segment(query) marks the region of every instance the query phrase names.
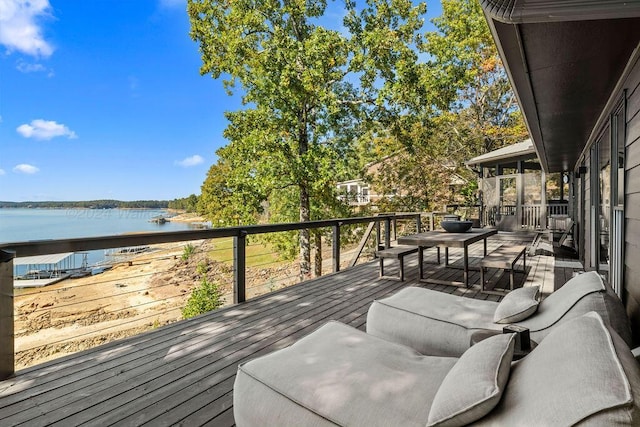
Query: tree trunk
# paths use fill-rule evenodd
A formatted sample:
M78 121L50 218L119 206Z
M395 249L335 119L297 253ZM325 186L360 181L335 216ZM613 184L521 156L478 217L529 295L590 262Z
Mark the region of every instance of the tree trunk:
M315 242L314 247L315 245L315 257L314 262L315 272L315 276L318 277L322 276L322 265L323 261L322 248L322 237L321 232L317 231L313 233Z
M311 270L310 236L310 229L302 229L300 232L300 272L302 280L310 278ZM303 184L300 187L300 222L306 222L310 221L310 202L307 188Z
M304 229L300 231L300 272L302 280L311 278L311 254L310 229ZM307 119L305 109L302 109L298 114L299 119L298 136L298 153L301 159L305 156L309 148L309 144L307 132ZM305 179L305 182L299 182L300 194L300 222L307 222L311 220L310 197L308 184Z

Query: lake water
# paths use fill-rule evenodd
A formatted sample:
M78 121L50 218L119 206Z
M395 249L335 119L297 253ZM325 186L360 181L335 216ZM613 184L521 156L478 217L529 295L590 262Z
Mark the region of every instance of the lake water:
M149 222L151 218L161 215L166 216L168 211L162 210L140 209L20 209L2 208L0 212L0 243L15 242L49 239L63 239L102 236L136 232L150 232L155 231L162 232L184 230L189 228L189 223L171 222L160 224ZM88 261L91 266L104 260L104 251L90 251Z

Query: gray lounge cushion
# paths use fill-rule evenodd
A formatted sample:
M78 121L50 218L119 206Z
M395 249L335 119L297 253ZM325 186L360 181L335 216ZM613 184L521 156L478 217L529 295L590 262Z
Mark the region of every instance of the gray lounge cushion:
M514 333L495 336L482 341L465 352L445 377L436 394L432 404L428 419L427 427L461 426L474 422L489 413L496 405L500 399L508 379L514 349L515 337Z
M640 421L631 383L637 388L639 383L637 362L629 360L630 350L619 337L614 338L617 334L608 328L597 313L589 313L564 323L553 330L535 350L523 359L513 364L509 381L500 402L488 416L479 421L477 425L510 426L552 425L565 426L573 425L584 421L589 425L613 425L613 420L619 423L614 425L639 425ZM633 372L631 377L627 371ZM627 355L621 358L619 354Z
M510 374L504 365L512 348L513 336L499 335L480 342L459 359L442 357L422 356L409 348L381 340L339 323L331 322L289 347L239 366L234 387L234 413L236 424L242 427L271 425L284 426L390 426L461 425L469 422L479 426L640 426L640 367L626 344L596 313L590 313L560 324L525 358L511 365ZM497 396L495 392L508 373L509 377L498 404L483 417L475 409ZM470 390L483 383L487 384L478 401L483 403L476 406Z
M550 327L557 322L581 299L587 295L594 293L605 291L605 286L600 276L596 271L579 274L565 283L561 288L552 293L540 303L536 315L517 323L528 328L532 331L539 331ZM577 315L580 316L586 312L584 312ZM602 303L601 299L598 303Z
M498 302L472 299L415 287L407 287L390 297L374 301L368 312L366 329L368 333L384 339L409 346L424 354L458 357L468 349L473 332L479 329L502 329L492 321Z
M530 286L519 288L512 291L504 297L497 307L493 319L495 323L504 324L517 322L525 319L535 313L538 307L538 301L537 297L539 290L539 286Z
M503 326L492 321L499 302L476 300L421 288L410 287L403 289L390 297L374 301L368 312L367 321L367 332L378 337L412 347L423 354L458 357L470 346L471 337L476 330L483 329L501 331ZM590 272L578 275L540 303L536 312L528 318L515 323L530 329L531 339L539 343L558 325L566 321L592 311L599 313L607 324L611 325L627 344L631 346L631 331L624 307L612 290L604 284L598 273Z
M364 426L425 426L433 399L441 382L458 359L424 356L407 347L387 342L345 325L335 322L330 322L289 347L240 365L234 387L234 413L237 426L335 425Z

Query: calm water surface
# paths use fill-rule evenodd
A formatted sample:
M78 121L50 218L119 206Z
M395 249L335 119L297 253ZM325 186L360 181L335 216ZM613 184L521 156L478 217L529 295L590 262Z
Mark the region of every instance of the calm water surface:
M190 228L187 223L171 222L160 224L149 222L151 218L161 215L167 215L166 210L134 209L22 209L2 208L0 212L0 243L14 242L49 239L62 239L114 235L135 232L147 232L156 231L160 232L184 230ZM90 255L90 265L100 261L105 257L103 251L92 251Z

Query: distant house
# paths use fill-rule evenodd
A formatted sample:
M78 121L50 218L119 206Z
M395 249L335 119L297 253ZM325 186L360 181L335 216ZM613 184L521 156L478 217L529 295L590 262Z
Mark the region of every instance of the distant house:
M347 202L352 206L376 205L376 203L382 199L391 199L395 197L400 197L407 194L408 190L402 186L401 182L391 190L386 192L376 187L375 182L383 167L388 167L399 160L401 152L385 157L378 161L367 164L361 177L336 183L340 199ZM449 186L454 194L457 188L467 183L467 180L453 172L455 165L449 165L452 172L449 181Z
M355 179L337 183L338 196L340 200L348 202L349 205L354 206L361 206L369 204L371 201L370 185L363 180L365 179ZM374 195L374 200L380 197L375 194Z

